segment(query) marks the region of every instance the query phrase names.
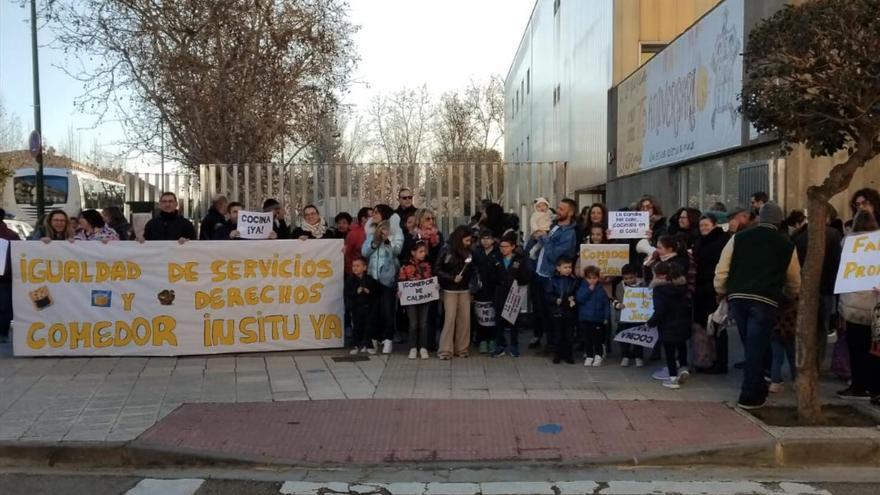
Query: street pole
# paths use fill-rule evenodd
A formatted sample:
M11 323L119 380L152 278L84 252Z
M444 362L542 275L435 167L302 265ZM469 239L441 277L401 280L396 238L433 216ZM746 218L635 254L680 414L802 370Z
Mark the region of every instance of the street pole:
M167 190L165 171L165 166L164 145L165 141L164 136L164 120L160 120L160 172L162 179L161 178L162 185L160 194L164 194Z
M31 8L31 28L33 79L34 119L34 128L40 139L38 152L36 155L37 169L36 178L36 186L37 192L36 196L38 221L42 221L45 211L44 178L42 146L41 111L40 96L39 73L39 64L37 34L37 21L36 0L31 0L30 4Z

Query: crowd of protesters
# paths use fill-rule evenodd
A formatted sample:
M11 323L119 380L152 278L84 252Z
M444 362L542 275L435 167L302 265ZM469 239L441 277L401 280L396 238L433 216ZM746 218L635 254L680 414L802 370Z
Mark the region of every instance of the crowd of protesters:
M660 343L653 350L627 344L616 345L621 366L644 367L646 360L664 358L665 366L651 374L667 388L678 389L695 373L728 374L728 329L736 328L744 348L745 360L733 366L744 370L739 405L745 408L763 407L769 393L782 392L786 360L790 380L795 378L794 356L798 297L807 245L806 216L799 210L787 215L763 193L753 194L750 206L727 209L720 202L705 211L683 206L667 217L656 200L646 195L627 209L650 213L650 227L643 240L610 240L609 209L601 202L579 210L576 201L567 198L552 206L545 198L536 198L524 238L517 216L486 200L470 224L457 226L446 241L431 210L414 206L412 190L400 189L396 210L384 203L362 208L355 215L340 211L329 225L315 205L302 207L300 226L288 226L283 205L272 198L263 202L263 212L273 212L271 239L344 239L344 295L350 353L391 354L395 344L405 344L410 359L466 359L474 351L496 357L520 357L520 326L532 328L528 348L543 350L557 365L583 358L583 366L604 366L612 352L613 335L640 324L620 321L626 287L653 287L653 313L646 325L657 328ZM861 189L851 199L852 219L844 224L832 210L827 226L820 290L819 327L819 363L825 358L828 336L837 333L839 344L834 352L834 372L850 381L839 397L880 402L880 357L870 352L880 347L871 330L879 297L874 290L834 296L834 282L840 260L842 239L848 233L878 230L880 196L874 189ZM83 211L76 219L57 209L48 213L30 238L46 243L62 241L145 241L235 240L243 238L237 227L242 204L217 196L198 228L179 213L176 195L164 192L159 201L159 211L137 237L119 207ZM619 276L610 276L580 262L580 244L628 243L630 255ZM402 306L397 282L425 280L438 277L440 300ZM528 288L531 312L512 323L500 316L513 287ZM6 339L12 314L10 270L0 277L0 337ZM0 221L0 238L18 241L18 236Z

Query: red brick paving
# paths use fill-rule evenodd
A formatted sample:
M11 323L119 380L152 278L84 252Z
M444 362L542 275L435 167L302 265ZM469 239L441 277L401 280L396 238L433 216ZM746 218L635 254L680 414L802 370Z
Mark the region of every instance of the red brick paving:
M369 399L225 404L186 404L177 409L138 438L139 445L169 449L183 449L227 456L259 457L281 462L336 463L374 463L436 461L500 461L525 460L594 461L610 457L639 457L682 449L717 447L770 439L767 433L723 404L706 402L574 400L392 400ZM556 423L563 429L557 434L539 432L539 426Z

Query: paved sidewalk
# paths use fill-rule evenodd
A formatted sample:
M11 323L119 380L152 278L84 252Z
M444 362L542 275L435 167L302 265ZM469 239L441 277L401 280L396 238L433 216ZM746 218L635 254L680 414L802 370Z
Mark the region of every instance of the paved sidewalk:
M364 400L234 404L184 404L136 440L136 446L176 452L183 451L237 459L252 459L290 464L339 465L350 463L371 465L394 462L503 461L555 461L562 462L628 460L678 452L698 446L704 449L737 446L750 446L759 441L770 442L773 438L756 424L724 404L709 402L581 400L509 400L376 399Z
M373 356L361 362L338 362L334 358L348 358L345 350L171 358L0 358L0 440L53 442L64 441L123 441L133 439L184 403L238 403L336 399L409 399L413 398L460 399L590 399L694 401L735 401L741 373L733 371L728 376L694 376L680 391L667 390L649 376L663 362L657 361L644 368L620 368L613 359L602 368L586 368L581 365L552 365L547 357L528 355L515 359L508 357L496 359L481 356L450 361L430 360L408 360L405 355ZM841 384L831 381L824 383L826 398ZM790 391L774 399L791 402L793 395Z

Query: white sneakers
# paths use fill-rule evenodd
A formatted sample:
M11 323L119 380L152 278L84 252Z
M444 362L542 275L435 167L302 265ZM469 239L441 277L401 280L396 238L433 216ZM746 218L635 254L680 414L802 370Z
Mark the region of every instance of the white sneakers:
M591 357L586 357L584 362L584 366L586 367L590 367L593 366L594 362L594 359Z
M356 347L352 349L351 349L349 354L352 355L357 355L360 351L360 349Z
M388 339L383 340L382 354L391 354L393 346L392 340Z
M623 367L629 367L630 365L630 359L626 357L624 357L621 359L620 366Z
M686 369L680 369L676 377L671 377L663 381L662 386L672 389L679 389L681 385L687 381L690 375L689 371Z
M418 349L416 348L411 348L409 352L408 359L413 360L417 359L418 355Z
M420 358L424 360L427 359L431 358L430 357L428 350L425 348L421 348L420 351Z
M635 367L640 368L644 366L644 360L640 358L636 358L635 361Z
M593 360L593 367L598 367L602 366L603 362L603 357L600 355L596 355Z

